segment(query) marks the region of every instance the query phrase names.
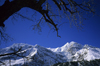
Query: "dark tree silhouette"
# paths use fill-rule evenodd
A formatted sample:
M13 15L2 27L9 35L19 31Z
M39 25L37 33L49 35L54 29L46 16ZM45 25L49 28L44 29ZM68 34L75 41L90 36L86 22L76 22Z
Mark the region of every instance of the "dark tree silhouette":
M58 34L58 30L59 26L58 28L58 23L54 21L56 20L52 19L52 17L58 17L62 18L60 17L64 16L64 18L69 18L70 21L70 19L73 21L69 23L73 23L77 28L80 28L82 25L83 24L82 21L77 21L84 18L83 15L83 13L94 13L93 6L92 8L93 4L92 6L93 2L93 0L87 0L89 1L85 0L83 2L83 0L79 2L74 0L19 0L14 0L10 2L9 0L5 0L5 3L1 6L0 7L0 27L5 27L5 23L4 25L5 20L7 20L11 15L16 13L20 10L25 7L31 8L31 9L35 10L41 14L42 16L38 24L37 25L40 23L42 19L46 20L44 21L52 25L53 26L55 31L57 31L57 36L60 37ZM63 13L59 14L60 13L55 14L54 9L52 6L52 5L54 3L53 7L54 6L56 6L56 7L61 13L63 10ZM0 29L0 34L3 34L1 31ZM19 16L22 16L20 13ZM50 1L51 1L53 2L51 3Z

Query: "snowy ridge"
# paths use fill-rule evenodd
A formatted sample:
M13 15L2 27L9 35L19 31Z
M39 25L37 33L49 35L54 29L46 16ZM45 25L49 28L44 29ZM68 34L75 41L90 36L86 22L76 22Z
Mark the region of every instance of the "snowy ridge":
M8 64L22 66L24 64L28 64L30 66L47 66L52 65L59 62L66 62L65 58L64 60L63 57L63 56L59 54L57 54L51 51L52 50L48 50L48 49L43 47L36 44L35 46L30 45L21 43L22 44L18 43L20 44L13 44L12 46L5 48L0 51L1 53L0 54L9 53L13 52L12 48L13 49L18 50L18 49L22 47L22 48L21 52L17 53L20 55L25 56L24 58L14 55L9 56L10 57L11 57L10 61L12 62L10 64L9 61L8 56L5 56L7 57L3 56L5 57L0 57L0 61L4 61L2 62L6 63L6 66L11 66ZM0 66L3 66L1 63ZM13 56L15 58L12 58ZM8 59L5 59L6 58ZM30 60L27 60L28 59Z
M65 56L63 57L68 60L66 61L72 61L73 54L74 56L75 54L75 53L81 49L82 49L83 46L80 44L73 41L69 43L68 41L64 46L56 48L47 48L54 52Z
M26 64L30 66L49 66L60 62L63 63L61 62L74 61L79 61L86 60L88 61L96 59L100 59L100 48L92 47L94 46L84 45L84 46L80 44L73 41L69 43L68 41L65 45L61 46L63 47L51 48L47 48L37 45L37 44L33 46L33 45L26 44L22 43L18 43L14 44L11 46L0 50L0 56L1 54L10 53L16 51L20 48L21 48L21 50L18 54L23 56L25 58L19 57L15 55L4 56L0 57L0 61L2 61L7 64L5 65L8 66L12 65L19 66L23 66L21 65ZM11 61L11 63L9 63L9 62L9 57ZM1 66L3 66L1 62L0 65Z
M77 58L76 59L77 62L78 58L80 54L84 59L85 60L89 61L92 60L96 59L100 59L100 48L92 47L94 46L85 45L84 46L81 50L77 51L75 55L73 55Z

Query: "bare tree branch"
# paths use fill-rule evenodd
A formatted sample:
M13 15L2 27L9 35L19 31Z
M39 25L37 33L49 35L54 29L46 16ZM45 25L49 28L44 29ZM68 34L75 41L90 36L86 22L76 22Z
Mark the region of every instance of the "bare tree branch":
M61 10L61 8L59 4L56 0L53 0L56 5L58 6L59 10Z
M17 53L21 51L22 47L18 49L19 50L11 53L0 54L0 58L2 56L13 55L18 55L19 56Z
M14 13L22 17L31 21L33 21L33 19L27 18L29 17L23 16L23 15L19 13Z
M35 10L41 14L44 18L45 21L52 25L57 33L57 36L59 36L58 33L58 28L60 27L56 26L59 24L57 23L51 18L56 16L51 16L51 14L50 12L53 11L51 7L48 5L52 5L51 4L47 2L50 2L46 0L37 0L39 1L35 0L14 0L10 2L8 1L10 0L6 0L4 4L1 6L0 7L0 26L5 27L4 22L4 21L10 17L11 15L15 13L16 14L20 16L29 20L33 21L33 20L29 18L18 13L16 13L24 7L27 7ZM62 16L66 15L69 18L72 19L73 23L76 27L81 27L79 26L83 23L81 21L79 25L79 23L77 22L78 18L76 17L80 17L82 16L78 16L82 13L82 11L92 12L90 13L95 13L90 5L91 4L90 1L87 1L83 3L83 1L80 5L80 3L77 3L77 1L71 0L65 0L67 1L63 0L52 0L52 3L53 1L59 10L60 11L64 11L64 14ZM58 12L57 14L53 13L52 14L53 15L58 15ZM45 9L43 8L46 7ZM75 19L75 23L74 21ZM80 9L82 10L79 10ZM70 17L71 15L71 18Z

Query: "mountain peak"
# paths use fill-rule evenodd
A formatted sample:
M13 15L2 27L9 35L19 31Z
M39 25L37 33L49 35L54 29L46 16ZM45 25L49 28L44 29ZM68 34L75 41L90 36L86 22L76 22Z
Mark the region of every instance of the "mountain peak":
M17 50L18 50L18 48L22 47L22 49L20 53L17 54L22 55L23 55L30 58L31 60L30 62L26 61L25 62L25 63L32 64L34 65L28 65L31 66L47 66L60 62L64 62L76 60L77 62L80 58L78 57L82 56L82 59L88 60L89 62L89 60L100 59L100 48L96 48L92 46L88 45L84 45L84 46L76 42L72 41L71 42L67 42L66 44L61 47L53 48L47 48L40 46L37 44L33 46L33 45L26 44L22 43L17 43L12 45L12 46L5 48L1 50L0 49L0 54L10 53L14 51L10 50L13 48ZM10 64L15 65L16 65L16 64L20 66L22 66L19 64L24 64L24 59L22 57L18 57L18 59L17 57L13 55L10 56L10 54L9 57L10 57L13 59L10 60L14 61L13 60L16 62L14 64L13 62ZM0 61L3 61L1 62L5 61L9 62L8 60L10 59L6 57L0 57ZM14 59L11 57L13 56L16 58L16 60ZM75 57L75 59L72 58ZM7 58L6 60L4 59ZM7 66L9 66L8 64ZM90 49L87 49L88 48Z
M38 48L39 47L40 47L37 43L34 47Z
M68 42L63 46L61 47L66 47L75 46L82 45L76 42L72 41L70 43Z
M69 49L75 48L79 47L80 48L84 47L82 45L76 42L72 41L70 43L68 42L63 46L61 47L61 51L65 51Z

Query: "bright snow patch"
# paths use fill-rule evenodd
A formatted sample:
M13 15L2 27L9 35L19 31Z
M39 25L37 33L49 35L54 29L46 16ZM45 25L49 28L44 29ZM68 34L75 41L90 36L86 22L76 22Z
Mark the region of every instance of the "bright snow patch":
M96 59L100 59L100 48L93 47L88 45L84 45L84 46L80 44L73 41L69 43L68 41L65 45L61 46L63 47L51 48L47 48L37 45L37 44L33 46L34 45L32 45L21 43L14 44L11 46L0 50L0 54L9 53L13 52L12 49L16 50L17 52L18 48L22 48L21 51L20 53L19 51L19 54L24 56L27 57L29 57L27 58L32 60L26 61L27 60L21 57L17 57L13 55L13 56L12 55L8 57L11 57L15 57L15 59L12 58L11 61L11 65L20 64L20 66L25 63L33 64L36 65L41 66L39 65L43 64L43 66L46 66L54 64L60 62L75 61L88 60L88 61ZM0 61L3 60L1 61L6 62L6 66L9 66L9 59L4 59L7 58L7 56L4 57L0 57Z

